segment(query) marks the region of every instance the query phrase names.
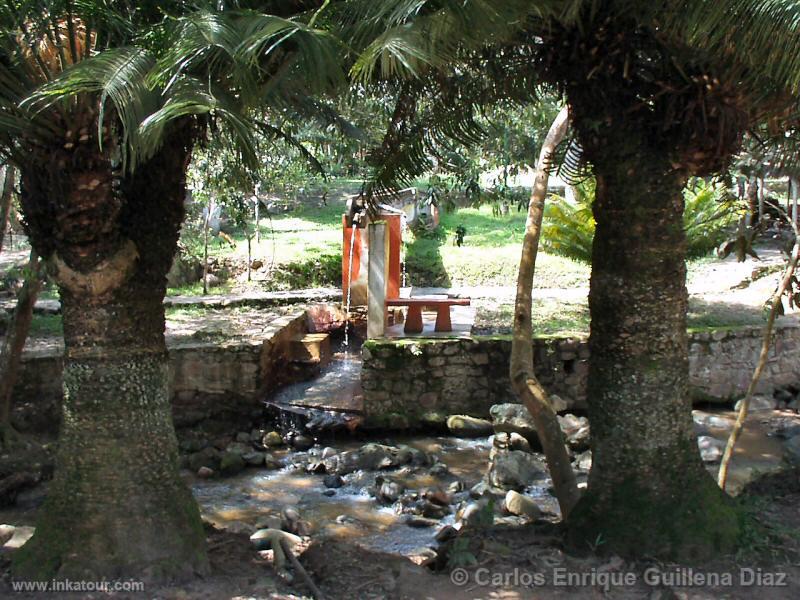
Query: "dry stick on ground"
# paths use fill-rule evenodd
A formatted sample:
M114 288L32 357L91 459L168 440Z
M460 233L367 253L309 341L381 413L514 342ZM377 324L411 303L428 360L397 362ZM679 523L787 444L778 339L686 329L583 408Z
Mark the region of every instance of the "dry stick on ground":
M293 553L288 543L284 537L279 537L279 543L281 548L289 560L295 570L301 577L312 593L317 600L323 600L324 597L321 591L313 581L308 573Z
M13 388L15 383L23 349L28 335L32 319L34 306L42 285L41 264L35 251L31 251L28 272L21 290L17 298L17 304L0 351L0 425L2 438L0 442L1 446L8 446L14 434L10 420Z
M510 376L513 388L532 416L545 453L555 492L564 520L579 499L579 491L559 423L547 393L536 378L533 367L532 288L551 161L556 148L565 135L568 125L568 110L565 106L560 112L552 124L541 149L534 185L530 200L518 277L514 318L514 327L510 365Z
M748 414L750 402L757 384L767 361L772 338L774 323L782 301L782 297L791 284L800 256L800 237L797 225L789 219L794 231L795 239L790 258L778 287L772 297L769 314L763 337L759 359L752 376L745 396L741 402L736 421L730 435L723 455L718 474L718 484L723 491L725 490L730 463L735 446L739 438Z

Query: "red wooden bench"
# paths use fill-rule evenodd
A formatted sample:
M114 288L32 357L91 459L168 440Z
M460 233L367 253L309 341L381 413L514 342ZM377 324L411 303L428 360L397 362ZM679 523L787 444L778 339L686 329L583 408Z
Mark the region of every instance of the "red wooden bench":
M438 311L435 326L435 332L448 332L452 331L450 312L450 306L470 306L470 299L444 298L420 296L409 298L386 299L386 307L408 307L404 329L404 333L419 333L423 332L422 309L426 307L432 308Z

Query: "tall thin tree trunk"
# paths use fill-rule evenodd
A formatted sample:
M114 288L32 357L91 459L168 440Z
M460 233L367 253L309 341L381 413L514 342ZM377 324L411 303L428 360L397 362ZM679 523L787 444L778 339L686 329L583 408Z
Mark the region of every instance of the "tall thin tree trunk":
M210 214L211 212L209 203L208 211L204 220L204 249L203 272L203 293L204 295L208 294L208 274L209 270L208 257L208 244L209 230Z
M534 186L530 200L518 277L514 318L514 330L510 363L510 375L513 388L532 416L545 453L555 492L563 517L566 518L579 497L579 492L560 426L547 393L536 378L533 367L532 288L548 182L550 161L555 149L563 138L568 127L568 108L561 110L552 124L541 148Z
M596 222L589 301L591 317L588 398L593 463L586 492L573 510L568 523L571 538L578 546L599 545L597 550L635 556L680 557L685 560L706 558L734 548L738 534L737 514L702 464L695 439L688 390L687 303L685 255L686 242L682 224L684 173L674 170L667 159L643 143L633 145L629 134L623 140L612 140L593 156L597 179L596 198L593 209Z
M185 171L191 149L192 126L174 131L168 144L132 175L119 179L104 156L90 156L87 172L55 173L61 188L42 175L42 169L23 170L22 204L38 251L51 245L51 270L59 286L63 315L65 348L63 414L53 478L32 539L14 555L14 575L24 579L106 579L173 580L208 571L205 537L198 507L178 472L178 449L171 413L163 299L166 291L166 275L176 250L185 193ZM53 206L66 208L50 213L44 212Z
M774 323L781 307L782 299L787 290L791 290L793 278L800 258L800 238L797 227L793 225L795 240L789 260L778 287L771 299L771 304L767 322L764 330L760 354L745 395L741 402L736 421L730 435L722 458L718 475L718 484L722 491L726 489L729 466L735 448L748 415L750 403L757 384L766 365L772 341Z
M0 351L0 426L2 430L2 445L8 446L13 436L13 428L11 423L12 393L16 382L23 349L31 326L35 303L42 285L39 258L35 251L31 251L28 269L23 285L17 297L17 303Z
M9 165L4 165L0 174L0 251L2 251L6 230L8 225L15 181L15 169Z
M749 215L748 224L754 227L759 221L760 214L758 209L759 190L758 178L755 176L750 176L747 189L748 211Z

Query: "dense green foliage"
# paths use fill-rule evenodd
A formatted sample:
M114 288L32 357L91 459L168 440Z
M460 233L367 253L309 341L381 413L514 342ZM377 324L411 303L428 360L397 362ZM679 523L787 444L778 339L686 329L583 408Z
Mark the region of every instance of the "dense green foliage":
M591 263L592 245L596 224L592 215L592 203L594 199L594 182L590 180L575 186L575 202L571 203L563 198L554 197L545 208L545 221L543 225L541 245L543 250L586 263ZM727 230L736 219L736 210L726 189L713 186L698 179L684 191L685 204L683 219L687 240L687 258L697 258L707 255L725 239Z

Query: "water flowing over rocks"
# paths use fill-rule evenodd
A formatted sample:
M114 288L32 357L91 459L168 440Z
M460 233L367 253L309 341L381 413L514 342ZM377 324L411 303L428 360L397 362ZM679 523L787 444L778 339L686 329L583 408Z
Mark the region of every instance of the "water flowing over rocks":
M407 446L397 447L374 443L369 443L357 450L348 451L333 455L322 461L327 473L343 475L360 470L378 470L392 468L411 463L419 465L428 463L428 459L421 452Z
M715 463L721 460L723 454L725 449L725 443L711 436L700 436L697 441L702 460L706 463Z

